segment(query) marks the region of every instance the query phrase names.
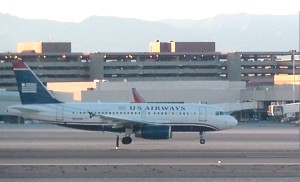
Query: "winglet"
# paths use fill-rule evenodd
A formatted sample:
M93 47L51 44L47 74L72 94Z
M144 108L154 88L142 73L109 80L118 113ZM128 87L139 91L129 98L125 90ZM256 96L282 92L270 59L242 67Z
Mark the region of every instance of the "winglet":
M136 103L145 103L145 101L139 92L137 88L132 88L132 92L134 101Z
M49 92L27 64L20 60L13 60L12 63L15 74L18 89L20 96L20 97L22 104L36 104L55 103L62 103L62 102L58 100Z

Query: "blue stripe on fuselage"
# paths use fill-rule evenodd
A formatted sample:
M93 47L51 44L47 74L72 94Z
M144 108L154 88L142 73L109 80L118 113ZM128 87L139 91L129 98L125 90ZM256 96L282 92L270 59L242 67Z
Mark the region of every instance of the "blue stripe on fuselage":
M57 125L71 128L83 130L94 131L99 131L118 132L125 132L125 127L117 128L115 128L115 125L109 125L93 124L89 124L69 123L57 123ZM209 125L202 125L204 124L194 125L179 124L177 125L168 125L171 126L171 131L174 132L191 132L210 131L218 131L219 129L213 126ZM140 130L139 129L138 125L137 127L134 127L134 131Z

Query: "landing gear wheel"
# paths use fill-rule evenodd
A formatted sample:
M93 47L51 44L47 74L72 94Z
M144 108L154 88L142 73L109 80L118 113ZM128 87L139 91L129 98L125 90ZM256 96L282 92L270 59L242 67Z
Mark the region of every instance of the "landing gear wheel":
M202 131L199 132L200 138L200 144L205 144L205 140L203 134L204 136L204 132Z
M130 144L132 142L132 138L129 136L125 137L123 137L122 140L122 144Z
M205 144L205 139L200 139L200 144Z

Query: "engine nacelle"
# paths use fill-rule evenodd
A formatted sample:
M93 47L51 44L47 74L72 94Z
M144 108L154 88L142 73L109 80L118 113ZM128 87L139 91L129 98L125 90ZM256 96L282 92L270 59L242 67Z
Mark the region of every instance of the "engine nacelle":
M139 131L135 132L135 137L139 138L148 139L158 140L165 139L170 139L172 136L171 127L169 126L142 126Z

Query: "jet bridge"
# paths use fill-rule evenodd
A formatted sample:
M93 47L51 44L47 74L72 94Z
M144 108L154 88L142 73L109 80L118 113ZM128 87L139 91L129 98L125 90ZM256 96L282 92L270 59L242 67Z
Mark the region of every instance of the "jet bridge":
M245 102L228 103L212 104L214 105L223 108L224 112L226 112L232 115L237 118L239 118L239 121L243 122L254 121L259 121L260 117L259 110L260 112L261 108L259 108L259 104L255 101L243 101Z
M225 112L230 113L237 111L247 110L254 109L258 109L257 104L257 102L251 101L246 101L244 102L231 103L227 103L213 104L216 106L223 108Z

